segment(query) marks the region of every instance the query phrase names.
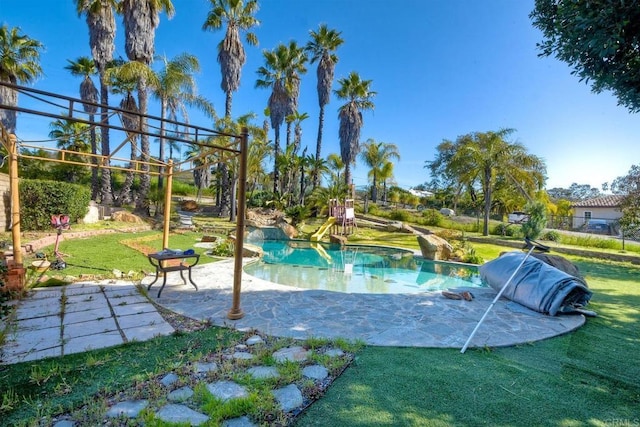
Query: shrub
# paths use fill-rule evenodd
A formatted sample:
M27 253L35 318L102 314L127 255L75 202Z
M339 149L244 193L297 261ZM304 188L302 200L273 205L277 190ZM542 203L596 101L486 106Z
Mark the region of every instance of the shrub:
M509 226L509 224L500 223L496 225L493 229L490 234L513 237L518 235L521 227L515 226Z
M434 209L428 209L421 212L424 219L424 225L431 226L441 226L444 221L444 217L441 213Z
M67 214L73 222L82 219L87 214L90 197L90 190L86 187L64 182L37 180L20 180L19 193L21 208L21 228L26 231L41 230L47 230L51 228L51 215Z
M286 209L286 215L290 217L292 222L292 226L296 226L303 222L304 220L309 218L311 214L310 208L306 206L297 205L290 208Z
M407 211L401 210L395 210L390 213L389 218L393 220L400 221L407 221L410 219L410 215Z
M529 214L529 218L522 226L521 230L526 238L535 239L539 237L547 223L546 210L546 206L541 202L532 202L527 204L525 209Z
M273 199L272 193L267 191L254 191L250 196L248 200L248 207L265 207L267 201Z
M215 256L226 257L230 257L234 255L234 246L230 241L226 240L220 240L213 246L211 250L211 254Z
M561 234L556 231L548 231L542 235L541 239L546 241L559 242L561 239Z

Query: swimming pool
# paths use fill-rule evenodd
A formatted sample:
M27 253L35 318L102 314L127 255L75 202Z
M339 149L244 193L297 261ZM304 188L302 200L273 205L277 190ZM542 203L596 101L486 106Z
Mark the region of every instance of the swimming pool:
M487 287L481 282L477 267L464 265L430 261L417 257L410 251L385 247L329 245L296 240L292 241L264 241L257 244L264 249L264 255L260 261L248 265L243 269L247 274L276 283L302 288L351 293L414 293L443 290L459 287Z

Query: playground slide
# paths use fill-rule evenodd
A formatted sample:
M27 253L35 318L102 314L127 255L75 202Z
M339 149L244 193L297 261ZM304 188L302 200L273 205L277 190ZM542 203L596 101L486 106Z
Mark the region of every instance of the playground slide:
M316 242L321 240L324 235L331 227L331 226L335 223L336 219L335 217L329 217L325 223L311 236L310 240Z
M310 243L311 247L315 249L321 257L325 259L328 263L328 264L332 264L333 260L329 254L326 251L321 244L317 243Z

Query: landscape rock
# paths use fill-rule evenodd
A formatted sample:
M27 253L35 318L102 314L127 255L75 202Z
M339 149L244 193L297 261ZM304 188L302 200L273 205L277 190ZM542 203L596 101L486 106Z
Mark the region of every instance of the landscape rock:
M426 234L419 234L417 238L422 255L425 259L434 260L446 260L450 259L453 252L452 246L444 239L434 234L424 235Z
M215 397L225 402L231 399L244 397L248 397L248 393L245 388L241 386L234 382L228 381L217 381L219 382L210 383L206 386L209 392Z
M167 400L174 402L182 402L187 400L193 396L194 392L190 387L186 386L175 390L171 392L167 395Z
M330 237L330 242L332 243L339 244L342 246L346 245L348 242L348 240L346 236L331 234Z
M162 421L174 423L186 423L192 426L198 426L208 421L209 417L206 415L193 410L184 405L174 404L169 404L164 406L156 413L156 417Z
M302 372L303 376L309 378L317 380L323 380L328 377L328 369L321 365L312 365L304 368Z
M122 211L114 212L111 216L111 220L122 222L140 224L144 224L144 221L138 216L127 211Z
M278 402L282 410L286 412L289 412L302 405L303 403L303 399L302 394L298 388L295 385L291 384L287 386L273 391L274 396Z
M297 362L306 360L308 356L308 351L300 346L294 346L281 349L273 353L273 356L276 362L295 361Z
M394 221L387 224L386 225L386 230L390 232L399 232L403 230L403 223L398 221Z
M107 411L106 416L110 418L116 418L121 416L125 416L129 418L136 418L140 413L144 409L148 406L148 400L136 400L134 401L125 401L118 403L112 407Z

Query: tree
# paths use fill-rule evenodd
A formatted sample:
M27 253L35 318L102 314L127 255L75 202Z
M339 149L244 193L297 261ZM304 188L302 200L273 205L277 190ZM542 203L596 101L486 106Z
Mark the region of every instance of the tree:
M114 43L116 31L115 14L118 4L118 0L75 0L78 16L85 15L89 33L89 42L92 55L100 77L101 131L101 154L107 159L105 166L110 166L110 150L108 102L108 85L105 72L112 60L115 47ZM111 172L109 167L101 168L100 187L101 203L110 204L114 201L111 184Z
M317 71L317 91L320 110L319 115L319 122L315 156L316 160L321 159L321 154L324 120L325 107L330 101L331 89L333 84L335 68L338 58L335 52L344 41L340 36L340 32L328 29L327 25L322 24L317 31L310 30L311 39L307 44L305 48L311 56L310 64L318 62ZM315 189L319 183L319 175L313 174L313 188Z
M170 19L175 11L171 0L123 0L120 4L120 11L122 12L125 30L125 48L126 54L130 61L137 61L149 67L154 58L155 47L154 43L155 35L155 30L158 26L160 21L159 15L163 10ZM136 202L136 211L148 214L148 195L150 188L149 164L150 154L149 136L146 135L147 125L146 121L143 117L141 125L140 146L142 158L140 184L140 196ZM147 114L148 108L147 80L142 75L138 82L138 107L143 116Z
M240 39L240 31L246 31L245 40L253 47L259 43L256 34L249 30L253 27L258 26L261 22L254 17L259 8L257 0L210 0L212 9L209 11L202 30L219 30L226 24L226 35L218 45L218 55L217 59L220 65L222 78L221 87L226 95L225 108L225 118L231 119L231 113L233 92L237 91L240 85L241 71L246 61L246 56L243 45Z
M84 78L80 85L80 96L83 101L83 108L85 112L89 114L89 121L94 123L94 116L97 111L97 105L99 93L91 78L97 71L94 59L87 57L80 57L75 61L68 60L69 64L64 68L70 71L72 75ZM92 157L91 161L94 166L91 170L92 179L91 180L91 196L94 201L96 199L100 189L98 179L97 157ZM91 144L91 152L94 156L98 153L97 148L97 138L95 126L91 126L90 132Z
M345 166L345 182L348 187L351 183L351 165L354 161L359 149L360 132L363 125L362 111L373 109L374 105L371 99L377 94L370 89L372 80L362 80L356 72L351 72L348 77L339 80L340 88L334 91L338 99L348 101L344 105L339 108L339 136L341 152L341 156Z
M527 239L535 239L539 237L547 224L547 213L545 203L538 201L528 203L525 207L525 212L529 214L527 221L523 223L521 229Z
M554 56L573 68L572 74L577 75L581 81L590 82L592 91L598 93L610 89L618 99L619 104L625 106L632 112L640 112L640 51L638 47L640 43L640 8L637 1L610 1L536 0L534 9L530 15L534 26L541 30L545 39L538 46L541 56Z
M602 194L598 188L592 187L588 184L582 184L572 183L569 188L554 188L547 190L548 195L555 199L567 199L573 201L585 200L601 196Z
M39 61L40 50L44 47L40 42L20 33L20 29L16 27L9 29L5 23L0 29L0 81L12 84L27 84L32 82L42 74L42 70ZM14 134L16 129L16 111L5 109L0 109L0 122L10 134ZM12 89L0 85L0 104L8 105L13 107L17 106L18 93Z
M330 172L331 170L331 179L332 183L339 182L340 180L340 174L344 167L344 163L340 155L335 153L331 153L327 158L327 165Z
M370 138L362 146L362 151L360 152L360 156L363 161L370 169L368 174L372 180L372 200L375 204L377 201L377 192L379 183L379 179L383 169L387 163L391 163L392 160L399 160L400 158L398 147L394 144L381 142L377 143L374 139Z
M623 216L620 221L624 234L628 236L633 234L640 235L640 165L633 165L630 169L627 175L616 178L611 185L611 190L616 194L620 194L624 196L620 203Z
M212 104L202 96L197 95L196 83L193 74L199 71L199 62L195 56L184 53L169 61L162 56L163 68L157 73L151 88L154 98L160 101L161 111L161 118L160 141L158 158L162 163L164 159L164 141L166 132L165 119L177 121L180 115L184 121L188 123L188 114L185 106L193 106L203 111L210 117L215 117L215 110ZM163 188L162 174L158 176L158 190ZM173 132L177 133L179 129L174 128Z
M260 67L257 72L260 77L254 85L258 88L270 88L272 91L268 101L269 116L271 121L271 126L274 130L275 137L274 144L274 171L273 175L274 185L274 193L278 193L279 178L278 161L280 154L280 128L286 116L296 110L291 110L292 98L297 99L296 89L299 82L298 73L303 72L305 59L296 43L292 41L289 46L281 44L271 51L263 51L265 65Z
M543 187L546 179L546 167L542 159L528 153L526 149L522 144L509 142L504 139L515 131L512 129L503 129L496 132L492 131L483 133L477 132L458 137L455 142L446 141L439 145L437 157L430 165L437 165L439 169L443 169L446 175L455 178L458 183L468 188L471 193L472 202L476 198L474 186L479 185L484 199L484 212L483 234L488 235L489 216L492 208L493 194L498 182L498 177L504 177L527 198L531 200L531 194Z

